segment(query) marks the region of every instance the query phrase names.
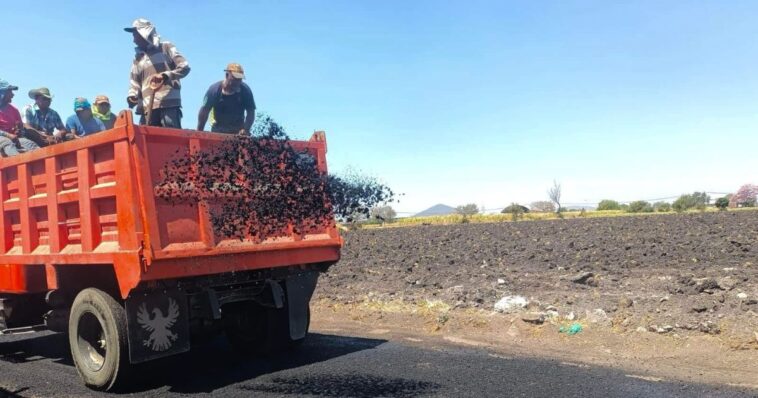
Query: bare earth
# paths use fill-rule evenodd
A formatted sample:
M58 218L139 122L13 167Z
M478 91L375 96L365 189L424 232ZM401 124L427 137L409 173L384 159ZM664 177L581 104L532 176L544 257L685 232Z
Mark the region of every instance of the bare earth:
M618 367L630 371L628 376L725 384L758 389L758 263L758 211L484 224L469 224L364 230L347 233L343 259L321 278L313 304L313 330L347 332L360 336L398 339L423 345L451 344L482 346L502 355L551 357L569 363ZM527 299L527 306L496 313L494 304L504 297L519 295ZM559 328L579 324L583 330L574 335L559 332Z

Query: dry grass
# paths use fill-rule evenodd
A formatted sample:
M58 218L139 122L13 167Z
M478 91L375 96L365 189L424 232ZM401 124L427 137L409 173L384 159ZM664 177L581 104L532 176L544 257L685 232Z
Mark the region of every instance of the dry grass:
M383 224L373 223L366 223L361 226L365 228L400 227L405 226L428 225L441 225L458 224L467 222L474 223L503 222L513 222L511 214L479 214L466 217L466 222L463 215L453 214L453 215L399 218L392 222ZM631 213L620 210L606 210L602 211L593 210L584 212L578 211L567 211L562 213L564 219L589 218L618 217L653 216L663 216L679 214L675 212L639 213ZM552 220L560 219L556 213L531 212L523 214L518 222L525 221ZM758 208L739 208L737 209L730 209L727 211L758 211ZM718 212L719 210L710 206L703 212ZM699 213L704 211L692 210L685 213Z

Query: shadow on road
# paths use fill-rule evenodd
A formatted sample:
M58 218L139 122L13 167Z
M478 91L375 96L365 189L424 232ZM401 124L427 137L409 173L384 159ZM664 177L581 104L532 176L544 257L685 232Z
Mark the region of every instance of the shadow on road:
M235 352L222 336L207 344L196 346L188 353L139 365L134 368L133 380L124 392L135 393L168 387L171 392L186 393L210 392L233 384L254 380L259 376L309 365L377 347L387 340L320 334L310 334L304 344L297 349L267 358L244 356ZM323 387L325 391L361 391L361 387L372 385L379 395L359 395L367 397L393 395L398 396L429 387L412 381L385 379L380 380L372 376L362 376L355 379L327 378L292 380L280 377L257 384L241 387L240 390L281 392L288 391L314 394ZM73 367L66 334L41 334L33 337L24 336L14 341L4 341L0 346L0 361L11 363L25 363L51 361ZM20 391L0 390L0 397L16 397Z
M25 363L38 361L47 359L51 359L58 363L66 365L73 366L67 335L63 334L52 334L27 335L6 337L3 339L18 338L17 340L3 340L0 346L0 361L11 363Z
M266 358L243 356L233 352L233 348L223 338L219 338L206 345L196 346L191 352L142 365L136 368L136 373L140 378L134 380L127 392L143 392L168 386L170 392L183 393L207 393L234 384L251 380L267 374L309 365L366 350L372 349L386 342L386 340L319 334L311 334L302 346L292 351Z
M28 390L28 386L20 389L13 391L4 388L0 388L0 398L22 398L24 397L18 393Z

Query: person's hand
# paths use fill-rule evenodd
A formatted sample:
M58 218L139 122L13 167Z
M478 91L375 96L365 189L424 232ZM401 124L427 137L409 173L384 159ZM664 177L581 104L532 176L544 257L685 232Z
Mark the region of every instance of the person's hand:
M50 145L54 144L58 142L58 138L55 136L45 136L44 138L48 145Z
M155 89L160 86L164 84L165 80L164 75L162 74L156 74L152 76L150 80L150 84L151 88Z
M249 136L250 134L248 130L243 128L242 130L241 128L237 134L239 136Z
M135 96L128 96L127 99L128 104L130 108L131 108L137 105L138 103L138 98Z

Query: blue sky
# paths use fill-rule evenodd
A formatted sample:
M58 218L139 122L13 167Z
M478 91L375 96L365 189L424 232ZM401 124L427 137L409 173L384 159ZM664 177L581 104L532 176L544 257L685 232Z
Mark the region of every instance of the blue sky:
M414 213L439 202L454 205L473 202L491 208L543 199L554 178L562 183L565 203L596 202L604 198L627 200L665 197L698 190L730 193L745 183L758 183L758 23L758 1L381 1L234 1L138 1L103 3L34 2L34 6L13 2L2 5L7 35L0 77L22 87L14 101L18 108L29 102L25 91L38 86L49 86L55 96L53 107L68 117L74 96L110 95L115 108L124 108L132 51L131 36L121 30L137 17L152 19L163 38L174 42L193 68L183 83L184 127L195 128L197 109L207 86L222 78L224 65L233 60L244 65L259 108L280 122L295 137L306 137L315 129L327 131L331 172L353 167L380 178L404 195L394 208Z

